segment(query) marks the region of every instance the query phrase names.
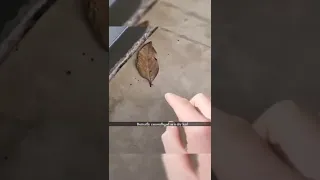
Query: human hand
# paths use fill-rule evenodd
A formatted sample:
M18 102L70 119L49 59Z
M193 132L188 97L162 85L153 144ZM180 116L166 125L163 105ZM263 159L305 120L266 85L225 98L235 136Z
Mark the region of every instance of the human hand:
M283 101L276 104L269 109L252 125L247 121L237 117L229 115L219 110L213 108L213 116L215 124L212 127L214 147L212 151L213 158L212 167L218 179L223 180L243 179L250 180L304 180L308 179L319 180L320 176L319 170L320 164L320 133L319 118L311 115L303 111L291 101Z
M162 135L162 139L166 153L162 157L167 175L169 180L207 180L211 179L211 127L209 126L183 127L185 131L187 143L187 148L184 148L179 132L178 127L172 126L168 126L166 130ZM191 101L170 93L166 93L165 98L174 111L177 116L179 121L184 122L211 122L211 100L202 94L198 94L191 99ZM192 167L189 154L198 154L198 169L197 171Z
M284 165L292 169L299 174L296 177L302 176L307 179L320 180L320 175L319 171L320 167L320 123L318 115L313 115L298 106L292 101L281 101L273 106L261 116L258 120L254 122L253 127L254 129L264 141L268 143L270 147L278 158L280 158Z

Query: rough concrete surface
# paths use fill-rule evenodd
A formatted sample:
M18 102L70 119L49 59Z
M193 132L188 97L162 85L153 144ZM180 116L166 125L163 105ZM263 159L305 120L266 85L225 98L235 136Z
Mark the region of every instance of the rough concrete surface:
M210 95L210 55L210 23L198 17L197 13L211 19L202 13L209 10L210 1L177 0L172 2L175 6L181 6L181 10L170 6L169 1L164 1L154 6L146 16L151 22L161 27L151 38L158 53L160 70L152 88L138 74L134 66L135 56L131 58L110 83L110 99L108 103L108 69L107 54L95 40L90 29L84 21L78 0L60 0L44 15L19 44L18 48L10 54L8 58L0 67L0 98L1 126L2 132L6 134L0 142L8 143L8 148L1 149L0 168L0 180L40 179L107 179L107 153L106 133L108 113L107 108L109 102L110 107L109 112L111 121L162 121L175 120L174 113L165 102L163 97L166 92L172 92L188 98L200 92ZM110 179L119 180L133 179L150 180L164 180L165 176L160 159L160 154L164 152L160 139L161 134L165 128L109 127L110 153ZM171 19L162 14L171 15ZM8 136L13 141L6 141Z
M13 51L0 67L0 111L4 114L1 119L1 128L6 130L6 135L0 137L13 139L6 149L2 148L0 158L0 179L6 180L35 179L82 179L107 179L107 154L104 154L107 150L106 131L108 114L107 109L107 96L108 68L106 58L108 54L99 45L92 36L91 30L86 24L81 13L81 9L77 0L60 0L45 14L19 44L17 50Z
M157 53L160 70L158 75L154 81L153 86L150 88L148 82L139 75L135 67L136 55L133 56L122 68L115 77L109 84L109 120L121 122L132 121L164 121L177 120L173 112L165 101L164 94L170 92L189 98L200 92L204 93L210 96L211 88L211 61L210 4L209 0L196 1L188 0L181 0L169 1L161 0L145 15L141 21L149 20L151 25L160 27L147 41L152 41ZM160 180L166 179L161 160L161 155L164 151L161 139L161 134L166 130L162 127L109 127L109 145L110 159L109 163L110 167L109 176L112 179L136 179L147 180L149 179Z

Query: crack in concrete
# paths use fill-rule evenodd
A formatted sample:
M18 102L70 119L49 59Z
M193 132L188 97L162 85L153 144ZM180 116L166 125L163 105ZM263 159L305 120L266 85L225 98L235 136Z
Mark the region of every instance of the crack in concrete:
M166 28L160 27L159 28L159 29L164 31L167 32L168 32L177 36L183 39L191 42L195 44L198 44L204 46L208 48L210 48L212 47L208 45L193 39L189 38L188 36L177 33Z
M146 32L132 47L122 59L110 70L109 81L110 83L110 81L122 67L135 53L144 43L158 28L159 27L149 27L146 31Z
M176 9L180 11L184 14L188 16L190 16L194 18L204 22L208 24L211 24L211 19L206 18L202 16L195 12L189 11L184 10L177 6L170 3L161 1L160 3L165 6L167 7Z

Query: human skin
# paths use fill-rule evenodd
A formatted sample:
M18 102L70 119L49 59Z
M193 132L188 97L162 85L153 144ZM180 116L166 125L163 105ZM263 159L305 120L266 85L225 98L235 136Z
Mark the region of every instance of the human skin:
M172 126L168 126L166 130L163 134L162 139L166 153L162 157L167 174L168 180L178 180L182 179L189 180L195 180L199 179L203 180L207 180L211 179L211 127L206 126L184 127L184 130L186 134L187 146L185 149L180 137L178 127ZM184 122L211 122L211 100L202 94L198 94L191 99L190 101L173 94L169 93L165 95L166 100L173 109L176 114L179 121ZM199 166L197 170L193 169L190 159L189 154L198 154L197 158Z
M166 153L163 157L164 166L169 180L178 180L182 179L191 180L207 180L211 179L210 173L211 165L211 154L213 158L212 167L218 179L223 180L243 179L250 180L270 180L320 180L320 175L319 171L320 163L320 127L318 117L312 116L303 111L291 101L281 101L270 108L259 118L252 124L238 117L232 116L212 107L213 117L212 133L210 127L184 127L188 143L187 148L183 148L177 127L168 127L162 137ZM184 122L205 121L203 122L211 121L211 100L202 94L197 95L189 101L183 98L173 94L166 94L166 100L175 112L179 121ZM191 165L188 154L197 154L199 167L196 171ZM211 153L211 134L212 136L213 148Z

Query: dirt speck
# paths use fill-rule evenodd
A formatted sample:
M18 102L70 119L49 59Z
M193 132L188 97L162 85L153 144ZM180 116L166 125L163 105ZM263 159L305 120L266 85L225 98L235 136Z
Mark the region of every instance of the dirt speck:
M65 72L67 76L71 75L71 71L69 70L68 70Z

